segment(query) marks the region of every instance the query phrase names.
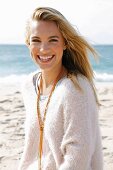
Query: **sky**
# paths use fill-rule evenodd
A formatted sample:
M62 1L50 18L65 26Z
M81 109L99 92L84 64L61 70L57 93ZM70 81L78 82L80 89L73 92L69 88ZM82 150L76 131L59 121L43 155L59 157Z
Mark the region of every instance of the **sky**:
M89 41L94 44L113 44L113 0L0 0L0 44L24 44L25 27L27 19L29 18L33 10L38 7L43 6L47 6L52 7L60 11L71 23L81 34L83 36Z

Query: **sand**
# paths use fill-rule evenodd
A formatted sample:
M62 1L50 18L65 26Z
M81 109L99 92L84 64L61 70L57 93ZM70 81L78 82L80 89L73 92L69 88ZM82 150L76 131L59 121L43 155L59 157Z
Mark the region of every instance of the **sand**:
M22 97L20 89L20 85L18 82L17 84L11 83L13 84L0 83L0 170L17 170L20 159L23 151L24 143L24 136L25 138L24 131L25 110ZM104 170L113 170L113 83L100 83L96 84L98 96L100 100L100 105L101 103L99 114L99 120L102 137L102 141L104 158Z

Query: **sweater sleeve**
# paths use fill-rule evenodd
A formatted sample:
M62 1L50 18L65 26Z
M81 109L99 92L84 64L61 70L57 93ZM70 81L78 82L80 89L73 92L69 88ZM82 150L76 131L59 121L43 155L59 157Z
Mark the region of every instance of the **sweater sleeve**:
M24 103L26 113L26 117L24 125L25 137L24 146L24 150L22 154L22 155L18 169L19 170L27 170L27 169L32 162L36 159L36 152L37 154L36 150L38 143L37 144L38 138L37 140L38 136L36 129L34 121L32 118L31 114L34 114L29 112L29 104L30 104L29 102L30 98L28 94L30 90L29 81L27 80L22 84L21 89L22 95Z
M96 104L95 99L92 88L91 87L88 82L83 82L82 87L83 85L83 88L81 92L79 90L75 90L68 91L66 95L65 94L64 115L64 134L61 146L61 148L64 159L63 163L60 165L59 170L86 170L91 169L91 158L95 149L96 135L98 133L97 130L98 123L97 114L98 110ZM100 166L99 170L102 170L102 167ZM72 86L71 89L73 89L74 88ZM97 170L99 169L94 169Z

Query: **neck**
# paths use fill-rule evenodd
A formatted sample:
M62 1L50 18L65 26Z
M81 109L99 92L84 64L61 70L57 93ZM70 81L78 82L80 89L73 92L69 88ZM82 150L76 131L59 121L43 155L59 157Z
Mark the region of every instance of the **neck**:
M59 78L62 78L65 74L66 76L66 69L62 66L58 66L60 67L53 70L55 71L48 71L42 70L42 85L41 90L43 94L50 93L48 92L50 87L51 90L51 87L59 74L61 73L61 77Z
M54 71L48 71L42 70L42 76L43 86L45 86L45 88L49 88L47 87L49 86L54 82L58 75L60 73L63 68L63 66L59 66L61 67L54 69Z

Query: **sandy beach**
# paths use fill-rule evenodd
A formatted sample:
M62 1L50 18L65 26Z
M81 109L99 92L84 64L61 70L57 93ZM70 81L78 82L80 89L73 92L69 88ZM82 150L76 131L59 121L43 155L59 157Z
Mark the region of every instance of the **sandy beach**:
M0 83L0 170L17 170L18 165L22 154L24 142L24 126L25 114L25 110L22 97L21 92L20 84L13 84ZM99 114L99 120L101 131L102 137L102 141L104 157L104 170L113 170L113 84L107 83L98 83L96 85L99 99L101 104Z

